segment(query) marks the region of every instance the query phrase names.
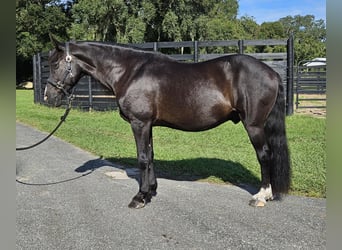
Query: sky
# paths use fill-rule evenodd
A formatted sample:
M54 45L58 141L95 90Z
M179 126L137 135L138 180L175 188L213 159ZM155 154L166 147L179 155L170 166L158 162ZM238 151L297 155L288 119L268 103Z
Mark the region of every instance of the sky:
M257 23L277 21L282 17L300 15L304 16L309 14L315 16L315 20L323 19L326 24L326 0L238 0L239 4L238 19L242 16L247 15L254 18Z

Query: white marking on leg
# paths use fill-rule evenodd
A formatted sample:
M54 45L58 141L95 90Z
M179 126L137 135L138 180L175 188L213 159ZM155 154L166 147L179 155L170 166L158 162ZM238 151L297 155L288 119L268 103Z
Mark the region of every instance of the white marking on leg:
M47 86L45 86L44 93L44 101L46 102L48 98L46 94L47 92Z
M256 200L260 200L266 203L266 201L271 200L273 200L273 195L271 186L270 184L265 188L262 187L258 193L253 196L253 199Z

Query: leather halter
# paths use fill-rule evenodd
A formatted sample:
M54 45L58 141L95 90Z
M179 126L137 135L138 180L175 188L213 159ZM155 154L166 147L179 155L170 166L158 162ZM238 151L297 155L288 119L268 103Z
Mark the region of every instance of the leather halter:
M66 48L66 58L65 56L66 66L65 73L63 78L62 81L58 81L57 83L54 82L49 79L48 78L47 83L60 90L68 97L69 97L73 94L68 93L65 88L65 81L68 76L72 77L73 75L72 70L72 66L71 64L72 58L69 52L69 42L66 42L65 46Z

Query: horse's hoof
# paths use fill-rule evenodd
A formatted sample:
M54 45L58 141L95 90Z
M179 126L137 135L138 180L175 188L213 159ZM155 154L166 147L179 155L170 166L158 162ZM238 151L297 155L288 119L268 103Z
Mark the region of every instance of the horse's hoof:
M254 199L250 200L249 205L253 207L264 207L266 204L266 200L258 198L256 199Z
M133 199L129 204L128 206L129 208L138 209L145 207L145 201L144 199L140 200L134 199L133 197Z

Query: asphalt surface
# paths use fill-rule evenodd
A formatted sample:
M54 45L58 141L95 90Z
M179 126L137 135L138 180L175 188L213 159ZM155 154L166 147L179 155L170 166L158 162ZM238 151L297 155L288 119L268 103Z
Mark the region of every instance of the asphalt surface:
M137 210L129 209L127 205L138 190L138 184L135 178L137 173L134 169L124 169L69 144L53 136L39 147L25 151L17 151L16 156L17 215L16 222L16 249L102 249L273 249L326 249L326 200L293 196L287 196L281 201L272 201L262 208L255 208L248 205L251 194L247 191L236 186L220 185L188 181L178 181L159 178L158 194L145 208ZM30 145L47 134L17 123L16 127L17 135L16 143L17 147Z

